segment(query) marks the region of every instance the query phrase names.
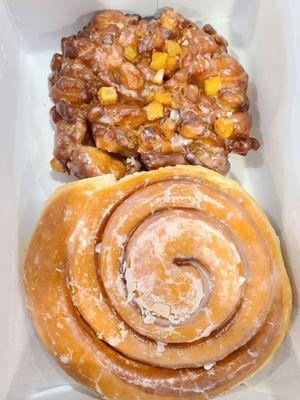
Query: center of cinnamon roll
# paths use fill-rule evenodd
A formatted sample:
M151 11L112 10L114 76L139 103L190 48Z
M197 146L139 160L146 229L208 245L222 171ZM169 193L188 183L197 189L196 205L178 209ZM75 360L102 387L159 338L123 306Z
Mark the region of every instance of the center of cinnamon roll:
M206 337L226 324L236 312L240 303L246 286L244 282L249 267L244 261L244 251L236 237L219 218L215 218L210 209L215 208L217 215L223 215L227 199L219 196L208 186L187 181L170 182L164 181L142 189L125 200L113 213L102 237L100 264L100 278L105 288L108 299L124 322L135 332L151 339L166 343L187 343Z
M225 299L232 307L227 312L231 311L239 301L240 296L239 277L239 270L236 265L240 262L237 252L222 230L213 226L212 220L203 214L189 209L175 209L157 213L144 220L132 234L126 246L123 268L123 277L125 284L128 302L133 302L139 309L145 323L176 326L187 324L198 315L201 309L208 317L212 312L209 302L211 290L217 291L220 299ZM210 327L205 327L212 330L218 326L212 317ZM220 269L221 265L220 260L226 258L226 269ZM222 309L226 317L226 307Z

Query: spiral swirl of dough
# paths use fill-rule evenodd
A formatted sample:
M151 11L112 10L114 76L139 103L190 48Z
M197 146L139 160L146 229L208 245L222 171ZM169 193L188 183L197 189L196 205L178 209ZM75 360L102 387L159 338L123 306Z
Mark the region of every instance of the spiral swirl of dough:
M78 381L105 398L114 399L150 399L203 398L221 393L254 373L269 359L279 345L287 329L291 304L290 286L282 260L278 241L270 224L258 206L236 183L202 167L178 166L133 175L116 182L112 176L92 178L64 186L50 199L39 221L28 250L25 266L25 282L28 304L36 330L49 352L64 369Z

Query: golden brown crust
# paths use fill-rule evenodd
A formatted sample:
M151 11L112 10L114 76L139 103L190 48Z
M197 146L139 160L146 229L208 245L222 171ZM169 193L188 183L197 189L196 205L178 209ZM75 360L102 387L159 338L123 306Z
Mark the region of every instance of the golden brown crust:
M111 399L154 399L156 395L163 399L194 398L217 395L250 376L266 363L280 344L288 327L291 304L290 286L282 259L278 239L261 209L236 183L202 167L180 166L127 176L116 183L112 176L96 177L61 187L47 204L34 233L27 253L24 275L28 304L37 333L51 355L72 377L97 393ZM212 310L211 319L218 318L217 298L218 290L219 270L225 273L221 281L233 285L227 295L223 311L228 308L229 317L225 321L215 320L216 326L211 332L194 330L193 323L200 314L193 314L198 292L186 292L196 281L198 289L206 280L198 271L198 264L193 264L187 252L199 258L210 275L215 274L208 302L200 307ZM181 305L167 315L149 301L157 286L151 288L151 277L163 277L167 269L170 273L169 278L184 286L180 288L194 298L191 303L182 299L167 280L155 283L162 293L162 301ZM222 251L218 261L227 263L221 270L213 269L214 257L207 263L204 252L191 244L204 233L201 247L211 251ZM164 264L168 262L170 240L177 253L180 246L181 267L167 264L163 271L156 262L156 255L162 255ZM173 227L167 236L159 233L160 241L144 241L143 247L136 244L138 240L147 239L146 234L157 235L156 219L162 227ZM135 293L129 298L132 276L142 282L146 274L149 287L138 287L140 302L136 302ZM183 220L181 241L174 236L175 228ZM141 309L149 311L147 323L141 319ZM124 303L119 301L124 293L117 288L124 284L126 290ZM253 302L248 311L248 318L243 323L243 317L249 301ZM118 267L120 248L123 255L122 272ZM242 326L248 337L238 336L238 326ZM116 286L116 277L121 274L123 281ZM170 314L175 319L180 315L183 320L171 321ZM241 287L234 282L242 277ZM163 253L158 245L165 245ZM142 247L147 250L146 255L141 252ZM186 318L179 313L183 308ZM247 246L254 254L247 253ZM215 363L210 370L208 363ZM196 238L191 237L191 228ZM190 240L184 241L187 234Z

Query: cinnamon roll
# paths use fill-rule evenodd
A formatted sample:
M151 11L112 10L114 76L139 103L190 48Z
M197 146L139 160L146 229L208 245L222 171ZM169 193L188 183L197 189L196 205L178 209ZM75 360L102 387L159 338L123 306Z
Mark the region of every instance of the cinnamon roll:
M36 331L49 353L68 374L101 397L111 399L168 399L189 398L200 399L220 394L253 374L267 362L280 344L288 327L291 305L291 294L289 282L283 262L278 239L267 218L253 199L249 197L237 183L203 167L193 166L177 166L146 172L135 173L117 181L112 174L83 180L66 185L57 190L45 207L29 245L24 270L24 275L28 306Z

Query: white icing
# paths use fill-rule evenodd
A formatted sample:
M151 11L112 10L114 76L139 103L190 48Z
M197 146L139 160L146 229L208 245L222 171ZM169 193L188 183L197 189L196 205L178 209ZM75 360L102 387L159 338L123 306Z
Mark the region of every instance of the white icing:
M66 355L62 355L59 357L60 361L64 364L68 364L69 363L71 359L71 355L69 354L64 354Z
M215 364L216 363L210 363L208 364L204 364L203 368L207 371L211 370Z
M133 167L134 166L136 165L136 161L134 157L130 157L126 159L126 161L129 165Z
M101 242L99 242L95 247L95 251L97 254L101 254Z
M155 323L156 319L156 317L149 313L143 318L145 319L143 319L146 324L151 324Z
M245 283L246 279L244 276L240 276L239 279L239 286L241 286Z
M169 118L174 121L176 122L177 121L181 120L180 113L178 110L174 109L173 108L170 112Z
M182 136L179 134L174 134L170 140L170 143L174 146L183 146L187 145L193 141L190 139L186 139Z
M166 343L161 342L157 341L156 344L157 342L157 352L160 353L164 352L166 344Z

